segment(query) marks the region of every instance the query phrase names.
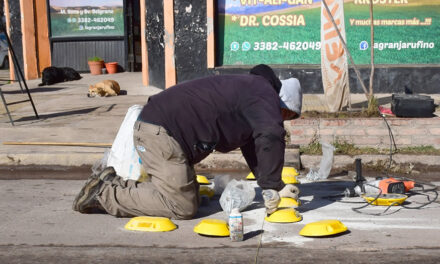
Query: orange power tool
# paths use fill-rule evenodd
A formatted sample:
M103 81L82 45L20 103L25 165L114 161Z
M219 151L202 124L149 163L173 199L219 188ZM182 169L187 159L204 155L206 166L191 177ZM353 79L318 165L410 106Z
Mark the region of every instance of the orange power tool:
M379 187L380 191L381 189L383 194L392 193L398 193L402 194L407 192L415 187L415 182L413 181L406 181L398 180L394 178L389 178L385 179L379 180L378 188Z
M391 178L382 179L368 182L364 182L360 188L363 193L378 193L381 191L382 194L394 193L397 194L403 194L407 192L416 186L415 182L410 180L400 180L390 177ZM360 192L359 188L357 191Z

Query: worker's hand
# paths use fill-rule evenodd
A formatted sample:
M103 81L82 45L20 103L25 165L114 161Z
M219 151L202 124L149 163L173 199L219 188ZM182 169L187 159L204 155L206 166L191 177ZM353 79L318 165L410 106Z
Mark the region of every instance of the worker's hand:
M283 189L279 191L279 196L282 197L289 197L297 200L300 192L298 187L292 184L286 184L284 188Z
M276 211L278 206L280 202L280 198L279 193L275 190L271 189L267 189L262 191L262 195L264 200L264 204L266 208L266 212L267 214L271 214Z

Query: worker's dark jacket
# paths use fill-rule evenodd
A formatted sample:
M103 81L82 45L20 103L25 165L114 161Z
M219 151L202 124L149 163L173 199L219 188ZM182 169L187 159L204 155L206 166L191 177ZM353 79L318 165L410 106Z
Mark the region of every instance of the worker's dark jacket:
M138 118L145 122L163 126L173 138L179 142L190 164L196 164L209 155L212 151L227 152L240 147L249 167L256 176L259 185L264 189L280 190L285 186L281 179L281 173L284 162L285 134L280 108L280 99L275 90L265 78L255 75L222 75L208 77L182 83L167 89L151 97Z

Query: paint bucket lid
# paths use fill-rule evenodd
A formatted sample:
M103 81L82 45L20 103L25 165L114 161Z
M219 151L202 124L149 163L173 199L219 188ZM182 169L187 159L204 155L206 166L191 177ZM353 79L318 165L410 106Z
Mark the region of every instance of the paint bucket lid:
M229 236L229 230L228 225L225 220L213 219L203 219L195 226L193 230L197 233L202 235L213 236Z
M270 215L265 217L265 220L269 222L280 223L288 223L297 222L302 220L302 217L295 209L291 208L282 208L284 209L279 209Z
M283 167L282 174L284 176L298 176L299 174L295 168L293 167Z
M313 222L305 225L299 233L300 235L305 236L317 237L328 236L338 234L347 231L347 227L341 222L338 220L323 220L321 221Z
M408 197L408 196L401 194L395 194L391 193L387 194L380 194L378 197L378 194L369 194L367 193L362 196L367 202L373 204L371 205L388 206L392 205L394 206L401 205Z
M140 217L135 217L130 220L125 226L125 229L130 230L140 231L155 232L162 232L171 231L177 228L177 227L170 219L163 217L138 216Z
M208 177L201 175L196 175L197 179L197 182L202 185L208 185L212 183L206 178Z
M285 184L294 184L301 183L297 180L296 176L300 175L299 174L294 167L283 167L282 172L282 179ZM249 180L254 180L256 179L254 174L251 172L247 175L246 179Z
M256 179L254 174L251 172L247 175L246 180L255 180Z
M300 201L293 198L287 197L281 197L280 201L280 205L279 203L278 208L290 207L294 207L295 208L301 205L301 203Z
M207 186L200 186L199 189L199 195L202 196L204 195L210 197L208 198L212 198L215 194L215 190L214 189Z
M300 175L299 174L294 167L284 167L282 171L282 181L286 184L299 184L300 182L298 181L296 176Z
M298 181L296 176L287 175L283 175L282 177L282 181L286 184L299 184L300 182Z

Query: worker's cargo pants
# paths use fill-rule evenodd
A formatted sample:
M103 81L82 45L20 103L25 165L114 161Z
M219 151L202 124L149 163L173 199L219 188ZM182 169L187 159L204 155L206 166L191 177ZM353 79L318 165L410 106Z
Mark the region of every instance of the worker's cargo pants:
M144 182L139 182L131 180L125 181L120 177L116 177L111 183L106 183L101 189L98 199L101 204L108 213L115 216L127 217L144 215L153 216L159 216L180 219L189 219L193 217L197 211L199 203L199 186L196 180L195 173L193 166L189 165L186 157L177 141L169 135L163 127L147 123L140 121L136 121L134 128L134 144L142 161L142 165L148 174L150 179Z

